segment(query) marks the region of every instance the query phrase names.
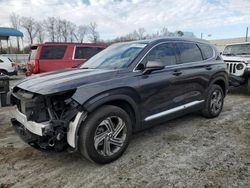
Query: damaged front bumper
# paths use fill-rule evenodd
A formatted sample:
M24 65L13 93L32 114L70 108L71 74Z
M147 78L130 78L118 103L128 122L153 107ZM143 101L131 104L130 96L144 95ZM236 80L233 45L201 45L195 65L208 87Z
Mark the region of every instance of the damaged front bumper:
M11 122L13 127L21 138L30 145L39 149L46 150L52 150L61 151L69 148L73 151L77 150L78 136L78 130L81 124L85 119L87 117L87 113L83 109L80 104L71 99L72 92L59 93L52 96L45 96L37 94L32 93L21 89L18 89L10 94L10 98L11 104L15 106L14 110L12 112L12 118Z
M55 130L52 131L51 127L53 127L53 121L51 122L37 123L32 121L28 121L25 115L20 112L16 107L12 112L12 116L15 117L11 119L11 123L16 133L20 136L22 140L37 149L44 150L49 150L62 151L69 147L71 148L71 151L77 150L78 136L78 131L82 122L86 119L88 113L84 112L79 112L76 116L73 121L69 122L68 129L66 133L62 131L61 127L59 127Z

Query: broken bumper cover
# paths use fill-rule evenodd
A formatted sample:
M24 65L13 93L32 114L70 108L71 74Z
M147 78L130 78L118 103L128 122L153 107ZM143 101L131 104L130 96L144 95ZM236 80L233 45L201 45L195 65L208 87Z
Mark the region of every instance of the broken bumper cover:
M75 150L77 150L78 135L77 133L82 121L84 121L87 116L88 115L84 112L79 112L76 116L73 121L69 122L69 127L68 131L63 138L64 139L58 139L58 130L51 131L51 122L37 123L32 121L28 121L26 116L20 112L16 107L12 112L12 117L11 122L13 127L19 136L27 143L32 146L36 148L45 149L45 150L54 148L58 151L65 149L65 147L69 145L69 146Z
M37 123L32 121L28 121L26 116L20 112L16 107L12 112L13 117L15 117L16 121L20 122L22 125L32 133L40 136L44 136L43 133L45 130L45 128L49 126L49 122L41 123Z

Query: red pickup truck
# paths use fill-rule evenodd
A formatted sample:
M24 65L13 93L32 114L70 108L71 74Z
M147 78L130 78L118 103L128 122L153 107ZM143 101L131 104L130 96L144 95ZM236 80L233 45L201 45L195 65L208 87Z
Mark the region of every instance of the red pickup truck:
M32 45L30 53L29 60L26 67L26 75L29 76L35 74L62 69L75 67L83 63L96 54L107 47L106 45L86 43L46 43L42 44L38 44Z

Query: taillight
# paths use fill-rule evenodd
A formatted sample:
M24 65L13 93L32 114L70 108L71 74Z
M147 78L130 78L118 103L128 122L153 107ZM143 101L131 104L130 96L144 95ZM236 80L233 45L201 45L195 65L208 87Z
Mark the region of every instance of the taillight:
M39 61L38 60L34 60L33 63L33 71L31 71L35 74L39 72Z
M16 67L16 64L15 63L11 63L12 68L13 67Z

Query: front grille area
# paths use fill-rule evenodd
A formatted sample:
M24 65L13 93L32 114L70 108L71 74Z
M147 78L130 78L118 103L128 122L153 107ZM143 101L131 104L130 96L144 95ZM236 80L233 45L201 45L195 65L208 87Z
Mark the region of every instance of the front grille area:
M237 63L230 62L230 64L228 61L227 66L227 68L230 74L235 74L237 70L236 71L236 67Z
M246 64L241 61L225 61L225 62L227 65L227 69L230 74L237 76L242 76L244 73L246 66ZM241 68L238 68L240 67L236 65L241 65Z
M18 91L12 94L11 97L11 101L12 105L16 105L19 111L25 115L26 115L27 119L31 121L34 121L38 123L44 122L50 120L49 115L47 107L44 105L46 104L43 96L39 95L36 95L32 93L24 91L25 90L18 90Z

